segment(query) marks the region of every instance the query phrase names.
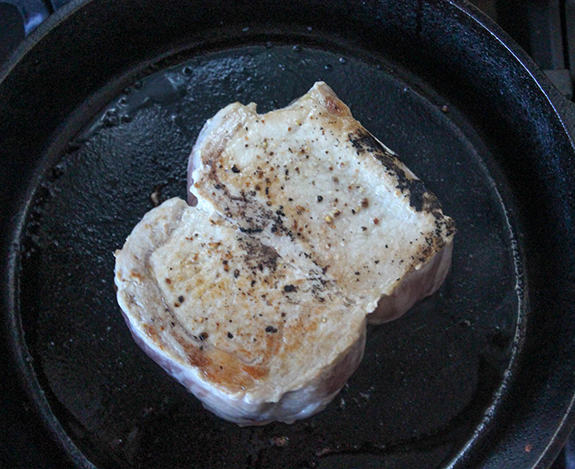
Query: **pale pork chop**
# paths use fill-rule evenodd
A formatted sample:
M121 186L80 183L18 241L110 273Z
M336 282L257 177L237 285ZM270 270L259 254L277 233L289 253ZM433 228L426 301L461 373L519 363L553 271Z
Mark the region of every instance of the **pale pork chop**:
M401 162L354 119L349 110L325 83L317 83L308 93L288 107L259 116L254 105L231 104L206 123L194 147L189 164L190 199L198 198L195 208L173 198L145 215L116 256L116 281L119 303L136 342L160 365L200 399L205 407L224 418L242 425L258 425L274 421L293 422L322 410L336 395L363 358L367 320L378 324L398 317L420 299L434 292L442 283L450 266L454 223L442 213L439 202Z
M259 116L254 105L231 104L216 114L204 127L192 152L189 168L193 182L188 190L198 198L199 209L221 213L242 230L253 235L291 259L322 271L340 286L350 303L362 305L372 323L381 323L401 316L417 301L437 290L444 280L451 262L452 241L455 230L453 220L443 214L438 200L402 162L354 119L349 109L324 82L317 82L309 92L286 108Z

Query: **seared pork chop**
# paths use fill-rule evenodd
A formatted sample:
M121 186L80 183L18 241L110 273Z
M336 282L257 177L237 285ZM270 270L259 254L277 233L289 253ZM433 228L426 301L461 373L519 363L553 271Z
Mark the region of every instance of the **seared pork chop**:
M206 123L195 145L189 162L190 196L197 196L197 207L191 207L177 197L147 213L116 254L116 280L118 300L134 339L151 357L202 401L203 405L221 417L242 425L256 425L276 421L291 422L317 413L331 401L357 367L364 353L367 320L378 324L400 316L418 300L434 292L442 283L450 265L454 223L443 214L437 200L394 154L366 131L327 85L319 82L304 96L286 108L259 116L254 105L231 104Z
M347 305L336 284L320 275L300 269L287 262L274 250L222 220L213 219L175 197L149 212L135 228L122 249L116 253L116 280L119 301L134 339L152 358L200 399L206 407L221 417L242 425L264 424L276 420L290 423L320 411L332 400L361 361L365 343L365 314L360 308Z

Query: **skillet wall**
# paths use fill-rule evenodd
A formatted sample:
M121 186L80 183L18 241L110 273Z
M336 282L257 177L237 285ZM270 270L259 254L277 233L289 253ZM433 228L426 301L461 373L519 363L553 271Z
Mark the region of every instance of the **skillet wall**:
M500 157L500 163L520 209L517 215L525 238L520 240L529 254L526 276L530 294L530 310L522 338L526 345L502 413L495 416L493 435L486 431L481 445L461 456L469 463L495 467L506 466L525 439L552 441L558 419L571 412L571 392L573 384L575 322L572 318L572 298L575 291L572 215L575 203L573 175L575 171L572 144L544 91L557 98L557 93L545 82L539 86L532 77L542 78L522 51L499 42L498 38L467 15L468 6L438 0L343 2L304 1L292 3L270 0L265 11L257 1L137 1L101 2L93 0L74 12L72 5L57 15L70 17L60 25L51 20L32 35L32 40L44 38L37 47L22 46L23 60L8 63L0 74L0 148L2 199L6 205L0 216L2 235L7 242L18 228L16 215L26 197L26 188L40 175L35 173L49 146L70 114L98 90L106 89L111 98L120 91L108 85L129 70L177 50L206 42L236 44L248 37L255 41L262 32L277 31L278 36L307 36L312 25L315 38L323 34L376 53L414 73L459 107ZM549 464L569 432L566 424L556 437L540 464ZM2 243L2 256L16 262L15 247ZM513 467L525 467L535 461L520 448L525 460L515 460ZM14 309L7 296L2 308ZM4 281L8 289L17 287ZM68 129L70 136L78 129Z

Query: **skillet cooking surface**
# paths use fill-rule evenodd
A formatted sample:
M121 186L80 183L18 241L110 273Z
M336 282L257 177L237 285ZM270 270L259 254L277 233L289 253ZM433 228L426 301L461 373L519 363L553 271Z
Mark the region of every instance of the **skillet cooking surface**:
M203 466L219 467L257 464L270 467L280 459L286 467L316 459L314 454L323 454L328 468L331 454L341 452L388 453L387 447L410 447L409 453L396 459L408 467L414 450L427 452L427 467L435 467L479 421L508 364L518 311L517 278L510 229L495 182L482 161L490 159L489 152L478 153L477 136L464 134L468 128L454 110L443 112L444 101L422 95L406 82L355 57L302 46L252 46L207 53L167 72L158 73L129 87L78 140L84 140L51 169L31 209L22 278L22 310L28 345L44 380L43 387L52 391L58 417L93 451L106 448L119 459L143 467ZM142 353L132 341L116 303L113 285L113 251L121 246L135 224L152 205L150 195L157 190L162 197L185 196L187 155L204 121L232 100L261 102L261 111L288 104L321 78L329 82L367 127L403 156L406 164L426 181L444 203L445 211L457 220L459 230L451 275L440 293L418 305L407 318L370 330L365 360L344 391L325 413L294 425L276 424L256 429L240 429L211 415ZM280 449L272 444L280 436L290 442ZM345 460L357 467L365 457L349 457ZM367 458L382 463L389 456Z
M234 30L230 37L134 63L70 111L39 161L37 175L18 213L23 222L15 240L21 253L10 274L17 283L12 333L23 376L48 425L79 467L90 461L99 468L270 467L390 467L435 468L457 463L472 448L483 443L504 404L521 359L528 314L523 237L522 204L505 170L506 146L497 145L463 101L421 79L404 63L306 27L300 35L252 33L249 26ZM260 113L287 105L319 80L327 81L365 127L397 153L441 200L445 213L454 218L458 226L452 270L440 292L416 305L406 316L390 324L369 328L365 359L343 390L323 413L292 425L274 424L257 428L242 428L214 417L145 355L132 340L116 302L113 282L114 252L152 204L152 192L163 200L177 195L185 199L187 157L203 123L231 101L256 102Z

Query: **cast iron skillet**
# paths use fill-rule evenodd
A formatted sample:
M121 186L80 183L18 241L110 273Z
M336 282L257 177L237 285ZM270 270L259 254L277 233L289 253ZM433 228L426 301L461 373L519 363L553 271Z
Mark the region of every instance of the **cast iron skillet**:
M462 1L238 1L148 0L108 2L94 0L62 9L38 29L0 73L0 156L2 163L2 305L5 402L16 405L15 395L26 400L23 420L38 451L46 451L46 466L91 468L286 467L385 467L389 468L544 467L550 465L573 426L575 351L573 220L575 155L568 129L575 120L570 109L522 51L482 15ZM306 91L319 78L329 83L369 130L395 150L438 196L458 226L452 272L441 290L396 322L369 330L365 361L326 411L306 421L243 429L212 416L136 347L123 323L113 288L113 253L152 204L150 197L185 197L186 158L203 122L230 101L259 102L261 112L286 104ZM47 434L57 443L57 451L47 441Z

